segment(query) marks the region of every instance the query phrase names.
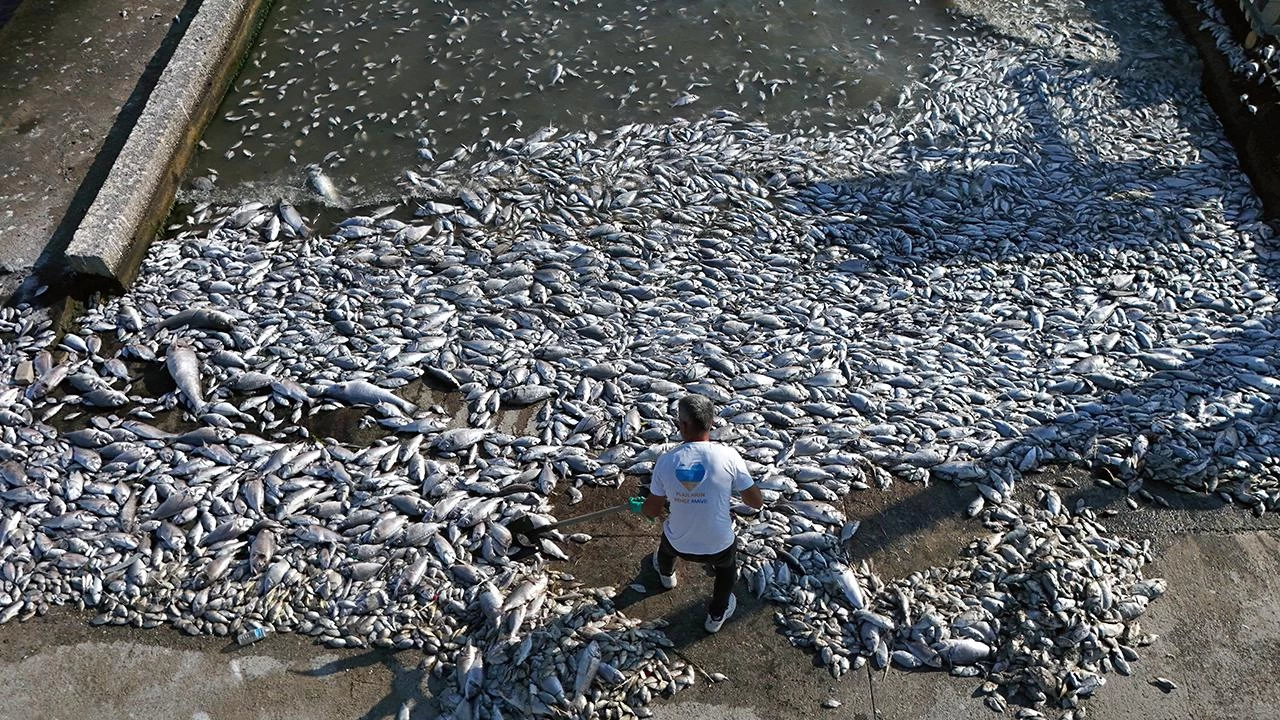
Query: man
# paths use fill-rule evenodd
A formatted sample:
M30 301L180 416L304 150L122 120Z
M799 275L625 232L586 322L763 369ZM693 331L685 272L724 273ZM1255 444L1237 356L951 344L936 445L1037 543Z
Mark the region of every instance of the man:
M665 502L670 502L670 514L664 524L659 546L653 556L653 564L665 588L676 587L675 562L677 557L711 566L715 572L714 588L704 627L708 632L717 633L736 608L736 596L731 592L737 579L736 544L730 508L731 493L738 492L746 504L757 509L763 507L763 497L751 479L741 455L730 447L710 441L709 435L715 416L714 404L704 396L689 394L678 402L678 424L683 443L663 455L654 466L648 495L640 511L649 518L660 517Z

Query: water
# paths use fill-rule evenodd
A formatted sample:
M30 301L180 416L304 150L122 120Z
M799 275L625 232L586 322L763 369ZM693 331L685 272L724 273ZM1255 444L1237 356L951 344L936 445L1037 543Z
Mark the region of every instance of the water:
M357 0L343 3L283 0L274 6L258 43L204 138L204 148L192 163L191 177L214 177L212 192L186 193L186 198L226 201L277 196L306 200L305 166L319 164L353 203L373 202L396 194L394 179L426 158L440 159L484 141L526 136L547 125L566 130L605 129L627 123L699 117L716 108L727 108L780 129L808 132L848 128L867 111L894 104L899 89L927 63L928 36L954 33L952 18L940 0L893 3L802 0L759 2L728 0L638 4L609 0L594 2L414 2L410 0Z

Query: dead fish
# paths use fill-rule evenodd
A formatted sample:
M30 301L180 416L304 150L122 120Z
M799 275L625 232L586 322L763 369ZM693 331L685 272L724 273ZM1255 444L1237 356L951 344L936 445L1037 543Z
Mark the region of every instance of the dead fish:
M148 517L153 520L166 520L196 505L196 500L190 492L185 490L180 490L170 494Z
M517 607L527 604L540 595L547 588L547 580L544 575L533 579L527 579L514 591L508 597L502 606L502 612L508 612Z
M835 576L844 597L855 610L863 610L866 606L866 598L860 582L854 573L848 568L844 568Z
M275 382L274 378L263 373L250 371L241 373L235 376L229 384L230 387L237 392L252 392L270 387Z
M993 649L987 644L973 640L965 639L948 639L935 644L931 647L942 659L952 665L971 665L990 656Z
M415 412L416 408L413 404L389 391L367 382L356 380L337 383L324 387L322 391L323 396L335 399L348 404L374 406L385 403L395 406L406 414Z
M460 452L474 446L490 434L489 430L481 428L457 428L443 431L432 441L432 445L443 452Z
M501 398L502 407L519 408L526 407L543 401L555 396L556 392L553 388L537 385L524 385L503 391Z
M1148 682L1151 684L1167 694L1178 688L1177 684L1173 681L1167 678L1159 676L1155 676Z
M341 194L331 180L318 165L309 165L306 169L308 185L329 205L345 209L350 207L350 201Z
M207 563L201 571L200 575L204 585L208 586L222 579L223 577L233 564L237 554L234 550L230 550L216 557Z
M252 521L243 517L235 517L225 522L203 537L197 545L202 547L237 538L249 529L252 525Z
M199 307L180 311L155 324L155 328L171 329L185 326L196 329L207 329L228 332L234 329L236 324L235 318L227 313L204 307Z
M249 562L251 570L255 573L262 573L270 563L276 551L277 545L275 532L268 528L259 530L250 546Z
M278 204L277 211L280 218L294 233L298 237L306 238L310 235L311 230L307 225L304 219L294 206L281 199Z
M206 405L201 386L199 361L189 343L176 341L170 345L166 355L166 366L178 389L181 397L188 408L195 414L200 414Z
M459 655L458 666L458 684L466 700L473 700L481 692L484 682L484 661L479 651L472 644L467 644Z
M580 651L576 659L576 669L573 693L573 700L576 704L582 699L584 694L594 681L598 671L601 660L601 651L598 642L593 640Z

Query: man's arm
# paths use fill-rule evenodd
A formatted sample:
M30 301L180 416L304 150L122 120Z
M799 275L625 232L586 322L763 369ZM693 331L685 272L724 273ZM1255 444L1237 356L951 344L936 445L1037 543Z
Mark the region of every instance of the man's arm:
M659 518L665 509L666 496L664 484L664 469L661 461L651 474L647 495L640 511L643 516L653 519Z
M650 518L657 519L663 512L666 499L666 496L656 495L651 493L647 495L640 512L645 516Z
M732 467L734 478L731 486L733 491L738 492L744 503L750 507L757 510L762 509L764 502L764 497L755 485L741 456L735 451L733 455L733 463Z

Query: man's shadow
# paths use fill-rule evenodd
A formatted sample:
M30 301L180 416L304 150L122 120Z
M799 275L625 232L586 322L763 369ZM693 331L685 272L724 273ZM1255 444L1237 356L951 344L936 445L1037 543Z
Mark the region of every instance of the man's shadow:
M383 649L372 649L357 655L345 656L308 671L291 671L294 675L311 678L327 678L349 671L381 665L392 676L386 695L360 716L358 720L377 720L396 717L407 701L411 706L409 717L415 720L428 720L439 716L434 700L422 692L423 681L428 679L419 661L422 656L422 650L399 651Z
M615 609L620 612L647 599L672 592L675 588L669 589L664 587L658 574L652 564L653 550L644 554L633 569L633 577L624 584L618 585L611 601ZM691 575L696 573L710 578L714 578L714 570L708 565L677 559L676 568L678 582L683 582ZM634 589L635 585L644 586L644 592ZM741 585L740 577L737 585Z

